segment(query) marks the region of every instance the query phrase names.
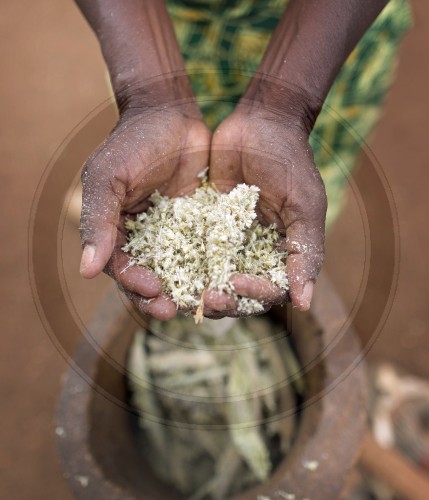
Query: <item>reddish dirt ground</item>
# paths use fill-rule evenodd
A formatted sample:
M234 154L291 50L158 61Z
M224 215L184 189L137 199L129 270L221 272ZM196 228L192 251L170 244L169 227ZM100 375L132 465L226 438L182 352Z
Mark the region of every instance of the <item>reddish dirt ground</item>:
M2 233L7 241L2 247L2 334L0 338L0 399L2 424L0 428L0 489L2 498L17 500L71 498L67 485L62 477L56 451L53 419L62 377L68 366L47 335L37 314L29 284L27 260L27 228L32 201L37 185L50 158L66 136L89 112L108 97L103 64L96 40L71 0L63 2L22 0L18 2L2 2L0 60L2 75L0 82L3 123L0 137L2 194ZM370 144L386 175L394 197L399 219L401 254L398 286L391 312L370 354L374 357L398 361L404 368L429 377L428 326L429 267L427 263L428 233L426 229L428 177L426 173L428 148L425 110L429 109L429 66L425 63L429 49L429 3L414 0L415 26L403 43L397 78L388 100L382 121ZM357 206L351 199L328 238L326 266L347 304L352 302L359 282L363 247ZM92 283L85 283L78 277L79 243L76 228L66 223L64 237L69 285L77 300L81 316L88 319L107 285L107 279L103 277ZM364 319L359 326L363 337L367 336ZM357 175L365 181L365 162ZM383 221L379 221L378 231L383 232Z

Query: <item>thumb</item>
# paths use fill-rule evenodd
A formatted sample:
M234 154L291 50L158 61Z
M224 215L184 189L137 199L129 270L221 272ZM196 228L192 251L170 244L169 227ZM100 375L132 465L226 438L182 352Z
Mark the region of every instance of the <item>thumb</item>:
M82 174L83 193L81 223L81 237L83 248L80 269L81 276L88 279L97 276L105 267L111 256L115 244L122 203L126 192L125 184L114 175L110 173L98 163L87 163Z

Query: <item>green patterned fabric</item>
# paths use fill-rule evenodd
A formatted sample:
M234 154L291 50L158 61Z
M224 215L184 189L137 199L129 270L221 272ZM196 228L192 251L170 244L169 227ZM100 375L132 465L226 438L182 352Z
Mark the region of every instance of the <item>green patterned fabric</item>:
M194 88L207 124L213 130L231 112L258 66L277 23L287 6L288 0L167 0L167 4ZM368 136L379 118L383 99L392 81L398 45L403 35L412 25L412 17L407 0L391 0L356 47L342 68L326 100L310 138L316 163L321 172L327 191L329 204L327 222L328 227L338 214L343 202L343 192L348 172L353 168L362 143Z

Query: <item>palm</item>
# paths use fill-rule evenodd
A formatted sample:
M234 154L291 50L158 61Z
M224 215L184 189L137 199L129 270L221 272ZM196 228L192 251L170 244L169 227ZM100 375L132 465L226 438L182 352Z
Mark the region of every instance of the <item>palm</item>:
M169 196L183 195L193 190L198 183L197 172L206 166L208 159L209 135L204 125L199 121L176 114L159 112L137 117L117 126L110 137L95 154L95 159L99 156L105 170L107 165L111 166L106 173L118 183L117 189L125 189L125 196L122 202L122 210L129 212L139 211L141 206L156 189Z
M292 302L303 310L308 307L300 299L305 282L316 280L323 258L324 220L326 209L326 199L322 181L312 159L312 153L305 133L297 128L272 119L236 112L223 122L215 133L212 142L211 165L211 179L219 189L227 191L240 182L256 185L260 188L260 198L257 209L260 221L264 224L276 224L280 232L286 237L284 244L290 255L287 264ZM268 287L267 283L260 282L259 298L270 304L281 300L280 292ZM246 292L245 280L242 291Z

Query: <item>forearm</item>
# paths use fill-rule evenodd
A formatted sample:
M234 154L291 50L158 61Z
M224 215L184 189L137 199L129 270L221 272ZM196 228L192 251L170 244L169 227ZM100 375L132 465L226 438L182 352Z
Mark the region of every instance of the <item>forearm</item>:
M142 105L157 105L172 100L192 97L192 92L190 83L185 71L183 61L173 27L163 0L75 0L96 34L100 43L103 55L108 67L114 91L121 110Z
M312 127L325 98L341 67L355 46L385 5L388 0L291 0L275 31L256 75L245 94L244 100L256 100L263 105L267 105L280 112L304 113L307 127Z

